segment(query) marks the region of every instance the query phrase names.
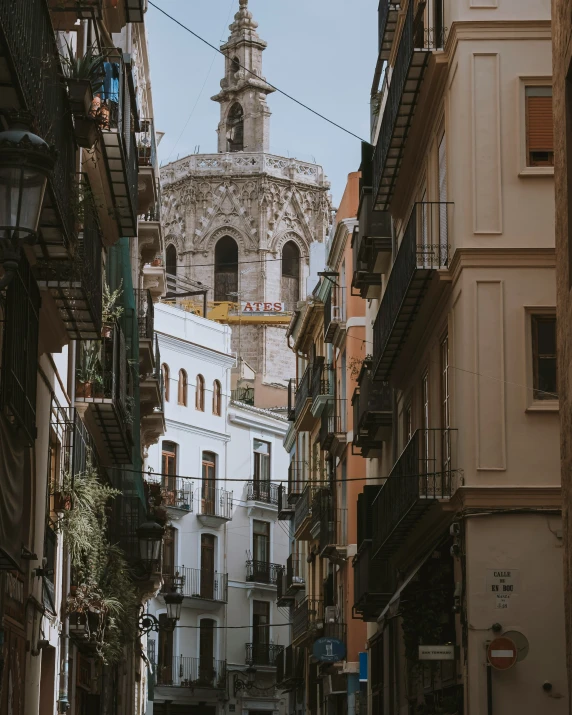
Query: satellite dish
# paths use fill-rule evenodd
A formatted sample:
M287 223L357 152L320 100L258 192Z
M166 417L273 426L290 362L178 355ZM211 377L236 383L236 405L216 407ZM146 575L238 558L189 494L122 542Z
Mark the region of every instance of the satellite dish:
M515 644L517 651L517 662L524 660L528 654L529 650L529 642L525 635L518 631L508 631L503 633L503 637L509 638Z

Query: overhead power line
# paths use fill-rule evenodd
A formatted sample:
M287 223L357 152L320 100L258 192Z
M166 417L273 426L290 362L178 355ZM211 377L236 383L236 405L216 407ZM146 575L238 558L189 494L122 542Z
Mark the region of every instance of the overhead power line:
M266 81L266 84L274 90L325 121L362 142L366 142L358 135L310 107L301 101L272 84ZM149 4L183 29L212 49L224 56L226 55L217 47L192 30L167 12L151 0L149 0ZM259 80L262 79L256 73L241 65L238 66Z

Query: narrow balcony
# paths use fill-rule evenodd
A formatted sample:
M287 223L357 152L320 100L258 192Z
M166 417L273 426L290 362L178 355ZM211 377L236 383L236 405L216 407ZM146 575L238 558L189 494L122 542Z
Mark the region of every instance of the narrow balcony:
M83 418L91 429L100 454L106 456L110 466L117 464L130 464L132 460L133 401L127 394L127 372L128 368L126 344L122 329L116 324L110 328L101 341L78 341L77 346L76 379L75 390L75 407L83 414Z
M333 285L324 303L324 342L338 344L341 333L345 333L346 309L346 301L345 288L337 285Z
M294 525L295 538L300 541L312 539L311 529L313 520L313 513L314 499L315 495L318 490L317 486L313 484L307 484L295 506Z
M308 467L307 462L295 460L290 463L288 471L288 503L293 504L298 500L302 493L306 484Z
M319 439L322 450L335 454L338 449L343 449L346 443L347 436L346 429L346 399L337 399L334 404L334 412L330 413L326 410L322 411L319 435Z
M380 0L378 10L378 34L379 56L381 60L388 60L391 52L396 31L398 16L400 9L400 2L390 2L390 0Z
M259 666L276 667L276 661L279 653L284 650L284 646L267 643L245 643L245 663L250 666Z
M334 398L334 381L335 375L332 364L325 362L323 357L318 357L315 362L312 376L311 389L311 398L312 400L311 411L313 418L319 418L325 408Z
M297 648L291 645L289 645L276 655L276 684L284 691L293 690L304 681L304 673L305 659L303 650Z
M278 519L282 521L291 521L294 517L294 506L288 501L286 488L281 484L278 491Z
M373 193L376 210L388 210L397 182L425 73L432 50L443 47L444 31L436 32L423 28L422 18L416 17L415 10L416 3L410 2L406 15L395 60L374 157L374 170ZM390 10L390 2L380 5L380 34L383 26L382 50L389 56L392 41L391 37L395 30L395 11Z
M381 488L373 504L373 543L372 556L377 560L387 559L403 544L405 540L414 530L422 517L441 502L447 501L452 497L461 482L455 466L457 429L417 429L395 464L389 476Z
M50 251L39 242L35 247L37 259L36 272L40 289L49 293L54 301L68 336L72 340L99 339L101 334L102 302L102 235L95 204L87 178L83 175L76 186L80 196L78 202L77 241L74 251L69 253L62 251L60 256L56 258L54 250Z
M395 571L388 560L372 560L371 555L372 545L369 539L362 547L354 557L352 561L354 572L354 602L352 612L354 618L358 618L364 621L372 622L376 620L395 592L396 584Z
M157 300L165 295L166 291L166 273L164 257L161 250L147 263L143 267L143 289L149 289L154 299Z
M352 281L352 288L358 290L360 295L364 299L373 298L380 289L382 283L381 276L388 272L391 261L392 251L392 222L390 212L378 211L374 210L372 204L372 191L371 186L361 188L361 197L358 211L359 225L352 237L353 276Z
M173 569L174 573L163 574L164 581L163 592L171 590L175 579L185 599L182 605L193 606L193 601L200 601L199 607L211 608L224 603L228 603L228 575L207 569L188 568L184 566L178 566Z
M300 558L298 555L290 554L287 559L286 568L286 592L289 594L296 594L305 589L305 579L303 575L303 566Z
M290 378L288 381L288 392L287 413L287 417L288 421L293 422L295 421L295 402L296 388L297 382L296 378Z
M146 475L146 481L150 491L154 498L154 503L164 509L170 518L176 520L193 511L194 496L193 491L193 483L186 479L173 476L157 475L150 473Z
M437 282L435 290L431 292L431 306L424 300L431 280L439 269L447 268L449 261L449 215L452 203L416 203L413 209L394 262L374 325L373 368L375 381L387 381L414 325L416 318L423 305L426 314L437 301L445 288L445 282Z
M274 511L278 506L279 484L261 480L256 481L251 481L247 483L247 503L251 502L252 506L270 509Z
M317 638L316 633L323 627L324 615L324 607L323 600L306 596L298 605L294 610L292 622L293 622L293 645L300 646L308 642L312 642Z
M141 432L142 446L147 446L157 443L160 436L166 432L165 415L165 391L163 371L162 370L158 338L155 334L154 368L153 372L143 376L140 382L140 400Z
M356 448L361 450L362 457L368 457L372 451L381 449L383 442L390 438L393 418L392 391L388 382L377 383L373 381L371 370L371 361L364 362L358 378L358 386L355 391L352 401L354 413L354 432L353 443Z
M231 401L241 402L247 405L254 406L255 402L255 394L254 387L239 387L231 391Z
M181 656L173 656L160 662L153 667L156 674L156 687L176 687L185 688L189 693L196 689L214 689L222 691L226 690L226 662L213 659Z
M153 203L144 213L139 206L138 227L138 246L142 264L153 263L157 255L162 256L164 249L162 234L160 202Z
M140 130L137 135L137 150L139 171L138 184L138 189L139 211L143 214L156 205L158 201L157 183L158 173L156 136L153 118L145 118L140 121Z
M282 567L278 564L257 560L248 560L246 563L246 582L254 582L271 586L276 586L278 579L280 570Z
M205 526L216 528L229 521L232 520L233 500L233 493L227 491L222 488L216 489L205 488L204 483L199 490L197 502L198 506L197 518Z
M294 420L299 431L307 430L312 423L312 416L310 411L311 401L311 387L314 365L309 363L302 377L298 382L295 393L294 412Z
M321 557L327 558L332 562L340 565L344 563L347 556L347 508L343 507L336 507L332 505L332 498L329 494L322 502L319 520L319 553Z
M136 290L135 295L137 310L139 341L139 358L140 374L146 374L153 372L155 365L155 357L154 306L151 294L149 290Z
M295 599L294 595L288 595L286 581L286 568L282 565L278 570L276 583L277 587L277 607L287 607L294 603Z

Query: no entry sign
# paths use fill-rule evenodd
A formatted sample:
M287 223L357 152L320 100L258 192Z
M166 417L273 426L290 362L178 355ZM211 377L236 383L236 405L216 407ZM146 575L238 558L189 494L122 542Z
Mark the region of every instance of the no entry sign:
M517 649L515 644L510 638L504 637L499 637L490 642L487 651L487 655L488 661L492 667L498 670L506 670L512 667L517 662Z

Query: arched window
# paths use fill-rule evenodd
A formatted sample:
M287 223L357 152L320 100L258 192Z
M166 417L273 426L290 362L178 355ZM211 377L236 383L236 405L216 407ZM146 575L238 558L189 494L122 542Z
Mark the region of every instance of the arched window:
M232 59L231 64L231 74L233 75L240 70L240 63L239 59L236 56Z
M200 411L204 411L204 400L205 384L204 377L199 374L196 379L196 386L195 405L196 409Z
M170 373L169 368L167 364L162 364L162 372L164 387L165 400L169 402L170 392Z
M176 291L177 264L177 252L174 244L169 244L166 249L166 263L167 285L168 291Z
M215 301L236 301L238 288L238 246L235 240L230 236L223 236L217 243L215 247L215 282L214 297Z
M220 416L221 412L222 392L221 383L216 379L213 384L213 401L212 410L214 415Z
M282 252L282 272L281 291L282 301L286 303L289 310L293 310L296 304L300 299L300 253L297 245L292 241L288 241L284 246Z
M188 402L187 403L188 383L187 374L185 370L181 369L179 372L178 387L178 404L180 405L187 406Z
M227 152L236 152L244 150L244 113L240 104L237 102L232 105L228 114L226 127L227 147Z

